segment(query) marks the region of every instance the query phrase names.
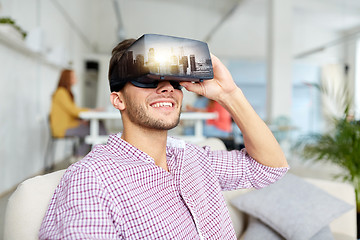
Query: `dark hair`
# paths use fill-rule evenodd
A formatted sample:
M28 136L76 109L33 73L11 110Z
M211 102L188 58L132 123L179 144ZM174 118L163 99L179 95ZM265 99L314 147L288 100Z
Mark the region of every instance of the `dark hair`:
M110 83L111 76L113 73L115 68L119 67L117 66L121 58L124 53L136 40L137 39L126 39L119 43L112 51L112 56L110 60L109 67L108 75L109 83Z
M74 100L74 96L71 90L71 82L72 74L74 74L74 71L71 69L64 69L61 73L57 88L61 87L65 88L70 94L73 101Z

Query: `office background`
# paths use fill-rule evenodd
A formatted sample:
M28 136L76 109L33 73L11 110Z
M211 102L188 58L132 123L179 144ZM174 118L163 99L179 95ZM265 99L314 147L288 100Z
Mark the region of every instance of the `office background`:
M49 112L51 95L55 89L61 69L65 67L72 67L76 72L79 82L73 90L78 104L82 106L109 108L107 74L108 63L112 49L121 39L138 37L145 33L157 33L192 38L208 42L211 52L218 56L228 67L237 83L261 117L271 125L280 117L285 117L296 130L292 132L291 139L310 132L327 130L323 115L323 106L319 92L313 85L320 83L329 69L340 75L347 65L348 78L337 78L330 81L349 81L355 94L355 103L354 113L358 119L359 115L358 44L358 33L360 29L360 2L356 0L202 0L195 1L189 0L31 0L0 0L0 18L10 17L28 34L24 40L11 30L0 25L0 117L1 121L0 168L0 194L6 193L23 180L40 173L43 169L43 161L46 147L49 137L47 117ZM69 142L64 141L57 149L56 161L60 161L70 154ZM185 93L184 104L194 101L193 95Z

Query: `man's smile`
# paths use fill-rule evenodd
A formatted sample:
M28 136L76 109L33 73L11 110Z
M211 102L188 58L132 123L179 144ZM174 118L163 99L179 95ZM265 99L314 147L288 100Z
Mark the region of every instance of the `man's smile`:
M171 98L159 98L151 100L149 105L153 108L174 108L176 106L176 102L175 99Z
M173 107L173 103L169 102L160 102L152 104L151 103L151 107L157 108L160 107Z

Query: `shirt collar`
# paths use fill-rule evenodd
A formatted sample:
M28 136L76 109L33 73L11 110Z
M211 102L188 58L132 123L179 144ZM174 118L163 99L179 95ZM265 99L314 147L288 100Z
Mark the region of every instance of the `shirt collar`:
M120 157L125 155L134 157L138 159L142 159L147 162L154 162L154 161L149 155L135 147L126 141L121 138L122 133L116 133L118 134L114 134L110 135L106 146L108 147L109 151L116 155ZM172 137L168 137L167 140L167 146L166 150L167 152L167 156L172 155L174 154L174 150L184 150L186 144L184 140L178 139Z

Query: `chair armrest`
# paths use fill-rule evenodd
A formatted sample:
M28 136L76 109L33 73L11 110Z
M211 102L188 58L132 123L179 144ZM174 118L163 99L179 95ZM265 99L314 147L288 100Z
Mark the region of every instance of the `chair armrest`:
M10 197L6 208L4 232L4 239L38 239L38 233L44 216L54 192L62 176L65 172L65 170L59 170L59 171L41 176L37 176L26 180L20 184L15 191Z

